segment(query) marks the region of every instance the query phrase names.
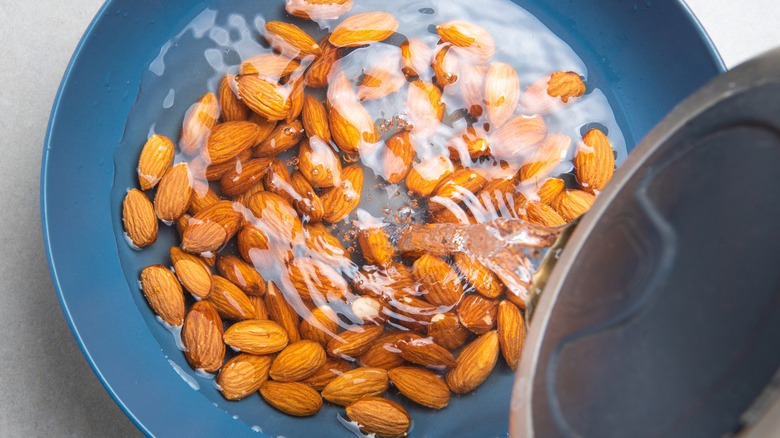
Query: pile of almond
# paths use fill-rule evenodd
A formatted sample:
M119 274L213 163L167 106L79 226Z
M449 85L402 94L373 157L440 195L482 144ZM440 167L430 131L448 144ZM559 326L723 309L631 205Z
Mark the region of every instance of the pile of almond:
M187 111L177 145L164 135L152 134L141 151L137 170L140 189L129 189L121 210L128 240L141 249L157 240L158 221L177 227L181 245L170 248L170 260L141 270L142 291L153 311L167 324L180 327L186 358L193 368L217 374L216 382L225 399L238 400L258 392L272 407L292 416L314 416L325 401L345 407L347 416L367 432L382 437L405 436L412 422L404 407L382 397L391 385L408 400L435 410L448 406L451 395L472 392L488 378L501 355L512 370L518 365L524 338L524 303L479 261L459 252L443 258L426 253L398 254L382 222L361 223L357 238L360 253L349 251L330 225L349 220L360 204L366 175L359 159L368 154L381 157L382 169L373 169L384 184L399 185L428 208L430 222L472 223L487 212L553 227L571 222L587 210L612 175L615 157L607 135L596 129L586 132L573 150L571 137L546 130L545 116L576 101L587 90L582 78L574 72L554 72L522 90L514 67L491 60L497 47L489 31L466 21L450 21L436 26L440 41L434 48L413 37L400 39L401 63L367 66L361 77L348 77L338 64L350 52L398 36L396 18L382 11L350 15L318 42L295 24L270 20L261 31L273 50L242 61L239 74L225 74L217 93L207 93ZM403 91L407 94L403 125L383 134L362 103ZM352 0L287 0L288 13L311 20L334 20L351 11ZM427 139L438 131L446 116L459 112L469 125L450 139L444 153L431 155ZM568 181L552 173L571 156L574 171ZM463 100L462 108L445 107L443 92ZM317 89L327 89L324 103L315 97ZM501 171L483 172L485 162ZM283 162L281 154L298 157Z

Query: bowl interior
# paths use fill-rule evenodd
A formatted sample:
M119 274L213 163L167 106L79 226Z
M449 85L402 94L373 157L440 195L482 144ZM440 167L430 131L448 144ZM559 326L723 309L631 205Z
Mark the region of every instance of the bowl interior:
M177 75L165 74L150 82L149 78L165 64L176 65L175 56L196 57L204 53L192 37L207 30L210 23L228 22L231 12L251 18L260 13L269 19L284 17L282 2L207 1L195 4L182 0L162 3L152 0L115 0L107 3L86 34L66 74L52 114L43 160L42 181L43 226L52 273L67 318L89 362L115 399L142 430L155 435L179 435L254 434L260 430L271 435L299 436L316 432L318 436L344 436L345 431L337 425L337 409L329 407L313 418L294 419L277 413L256 396L238 403L224 401L209 379L194 375L170 334L152 315L135 283L141 267L167 260L167 248L174 243L174 233L162 226L160 242L140 253L132 251L122 239L121 202L127 188L133 186L137 156L148 133L127 128L153 125L157 131L175 138L186 107L204 92L204 85L214 72L202 55L189 71ZM723 69L721 61L682 3L671 1L635 6L623 2L549 1L517 1L575 50L589 72L589 86L600 89L611 103L629 151L674 105ZM440 412L411 407L415 436L479 435L506 436L512 373L503 363L482 387ZM446 8L448 2L421 0L407 3L418 7ZM182 45L161 58L161 48L179 34ZM138 111L139 105L169 106L162 113ZM127 122L130 115L145 119Z

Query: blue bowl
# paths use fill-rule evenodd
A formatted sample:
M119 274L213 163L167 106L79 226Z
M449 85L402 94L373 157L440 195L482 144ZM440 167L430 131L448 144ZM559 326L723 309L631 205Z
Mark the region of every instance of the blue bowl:
M122 243L121 202L125 188L131 185L137 158L146 133L124 132L132 106L143 98L142 80L165 42L171 40L186 24L206 9L232 8L245 13L261 8L267 17L282 16L282 2L115 0L107 2L84 35L65 74L53 108L44 150L41 183L42 223L51 272L66 318L90 365L114 399L145 434L160 436L345 436L349 433L338 425L337 408L328 407L313 418L297 419L277 413L256 395L242 402L226 402L208 379L193 374L168 332L156 321L136 286L137 273L152 260L167 260L165 243L139 256ZM683 2L674 0L647 2L568 0L526 0L517 2L538 18L577 52L588 68L590 84L604 91L615 111L629 150L676 104L725 68L712 44ZM415 422L412 436L506 436L513 373L501 366L482 387L439 413L420 408L409 409ZM180 83L175 100L191 103L202 91L206 73L194 68ZM179 123L186 106L174 105L169 126ZM162 233L162 241L174 242L171 233ZM429 0L433 7L444 0Z

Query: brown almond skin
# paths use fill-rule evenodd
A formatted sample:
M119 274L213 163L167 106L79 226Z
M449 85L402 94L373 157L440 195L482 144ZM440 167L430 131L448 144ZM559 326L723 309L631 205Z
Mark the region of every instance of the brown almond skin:
M537 201L530 201L526 207L526 217L529 222L549 227L556 227L566 225L566 220L561 216L551 207L545 204L543 204Z
M213 289L213 280L211 272L208 266L198 257L184 252L177 247L171 247L170 251L173 267L177 277L186 290L199 299L205 299L210 295Z
M359 359L359 364L364 367L381 368L388 370L404 365L406 362L401 356L397 345L399 341L409 339L409 334L404 332L387 333L372 343L366 351Z
M567 190L560 193L553 201L550 205L568 222L572 222L589 210L595 201L596 197L592 194L581 190Z
M244 320L236 323L230 326L223 335L224 343L239 351L250 354L261 355L276 353L284 349L287 345L289 339L284 329L278 324L273 321L267 320Z
M305 95L301 116L304 129L307 137L317 137L327 144L331 141L331 137L328 120L328 114L325 106L316 99L310 95Z
M545 204L551 205L555 198L565 190L565 181L560 178L549 178L542 183L537 191L537 195L539 196L541 202Z
M475 340L463 349L457 359L456 366L446 374L446 381L451 391L458 394L464 394L472 391L482 384L491 373L496 363L499 352L498 333L494 330L486 333Z
M478 173L472 169L464 168L457 170L447 177L441 180L434 190L433 194L434 198L429 202L429 209L432 211L437 211L442 209L451 204L456 204L462 201L465 197L464 192L477 193L487 184L487 180Z
M349 362L339 359L327 357L325 363L311 376L301 382L304 383L321 392L329 383L342 374L352 369L351 365Z
M154 203L155 212L158 218L163 221L173 222L186 212L190 205L193 194L193 180L187 163L179 163L169 168L163 176L160 182L155 196Z
M323 52L309 67L306 71L305 77L306 85L312 88L324 88L328 86L331 74L334 72L339 60L342 55L341 50L337 47L333 46L328 40L327 35L319 44Z
M153 205L142 191L135 189L131 189L127 194L123 202L122 212L124 229L128 237L136 247L142 248L151 245L157 240L158 230L158 224Z
M254 310L254 315L253 319L260 319L262 320L269 319L267 311L263 297L254 295L248 295L248 297L253 306Z
M267 381L260 387L260 393L268 404L280 411L291 416L302 417L315 415L322 408L322 397L313 389L309 386L298 382L283 382Z
M373 434L378 438L398 438L406 436L411 424L411 418L404 408L400 405L387 399L375 397L371 397L356 402L346 407L347 416L353 421L359 424L360 430L364 433L369 434Z
M308 257L296 257L287 264L287 274L291 284L296 290L301 299L305 301L309 301L320 302L329 298L342 298L349 289L347 282L341 275L341 273L325 263L316 259Z
M226 349L223 340L223 327L222 322L217 312L211 304L205 301L199 301L192 306L187 314L182 330L182 341L185 348L185 356L192 367L196 369L202 369L207 372L216 372L222 365Z
M164 321L173 326L180 326L183 322L185 311L184 297L182 289L175 275L167 268L161 265L153 265L145 268L141 271L140 278L143 293L153 311Z
M252 266L235 256L231 255L223 255L218 257L216 265L220 275L224 277L239 288L248 295L261 296L265 294L266 288L266 282L258 271Z
M326 191L321 198L325 211L324 220L331 223L335 223L341 221L356 209L359 204L362 194L364 175L363 169L358 163L344 168L342 175L342 182L341 186L332 188Z
M303 340L290 344L276 356L270 369L269 376L276 381L287 382L300 381L305 379L316 373L325 362L327 357L326 353L322 346L317 342L306 340Z
M499 304L497 317L498 339L500 350L506 362L512 370L516 370L519 363L526 335L525 322L520 309L509 301L505 300Z
M183 122L180 140L179 144L183 152L188 155L195 155L202 147L205 144L210 132L217 123L219 116L219 106L216 95L210 92L205 94L195 103L188 109Z
M238 156L244 151L253 146L260 132L259 126L249 121L232 121L223 123L214 127L207 141L206 157L208 158L210 164L218 164L227 162Z
M289 23L278 21L268 21L265 25L265 37L273 48L283 55L298 59L302 58L319 56L323 51L312 37L299 27Z
M405 396L416 403L434 409L442 409L449 404L450 396L450 391L443 379L432 372L422 368L408 366L410 367L398 367L388 371L389 378L395 387Z
M216 203L202 210L192 217L189 224L184 231L181 246L184 251L195 254L217 251L231 238L235 235L243 223L242 205L225 200ZM223 232L218 231L221 227Z
M485 266L473 257L464 253L458 252L453 255L455 265L458 270L474 289L486 298L496 299L505 292L506 288L504 284Z
M260 192L251 196L247 202L247 207L254 217L253 224L272 237L282 241L295 244L303 242L303 227L296 211L284 198L276 194L269 192Z
M415 279L420 283L422 288L426 293L424 296L426 301L437 306L455 306L461 298L464 292L458 275L452 267L443 260L437 257L431 256L426 254L416 260L413 266L412 272Z
M222 163L214 164L211 163L207 165L205 177L209 181L219 181L228 171L237 169L235 167L240 167L251 159L252 155L251 149L246 149L234 158L226 161ZM193 164L199 161L207 162L209 160L203 156L198 156Z
M427 335L430 337L438 344L449 350L454 350L462 346L468 340L470 333L466 328L461 325L458 316L452 311L447 313L439 314L432 317L430 324L427 328Z
M336 186L341 184L342 165L340 160L328 143L318 138L313 138L302 141L299 150L299 166L301 174L316 188L327 188Z
M236 75L230 74L224 74L221 80L218 94L221 113L223 121L238 121L247 120L249 115L250 110L243 104L236 94L237 87L236 82Z
M351 16L346 19L335 28L329 38L329 42L335 46L340 47L355 47L383 41L392 35L398 27L398 23L392 15L384 12L366 12Z
M240 400L259 390L263 383L268 379L272 358L269 354L261 356L246 354L239 354L231 359L223 365L216 379L216 383L223 396L228 400Z
M475 160L489 153L489 145L487 133L483 129L471 126L457 133L450 141L448 147L451 159L460 161L467 162L469 158Z
M305 317L300 323L299 332L302 339L306 339L318 342L321 346L326 346L329 340L338 332L339 328L338 316L330 307L322 306L311 310L311 315Z
M496 319L499 301L488 299L478 294L469 294L459 303L457 311L461 324L469 330L478 335L481 335L494 328L496 324Z
M380 396L387 391L389 384L389 380L386 370L378 368L368 368L362 367L346 372L332 380L322 391L322 397L329 402L342 406L347 406L362 398Z
M407 175L405 181L408 189L418 196L427 197L431 195L440 182L454 171L453 165L449 158L442 156L436 156L422 161L418 164L413 166Z
M212 292L207 299L217 310L222 318L234 321L239 321L253 318L255 312L251 302L244 292L231 282L223 277L214 275L213 280L214 286Z
M309 182L300 172L292 173L290 180L292 187L299 196L292 204L302 217L303 220L312 223L320 222L324 216L324 207L321 199Z
M258 115L262 116L270 121L275 121L284 120L287 116L290 110L292 103L288 94L284 87L273 80L269 80L253 75L242 74L236 78L238 93L240 98L245 105Z
M615 160L613 150L608 138L603 132L597 129L592 129L583 136L582 142L578 147L574 160L575 171L577 179L584 190L594 194L603 189L612 177L615 166Z
M210 188L206 192L202 194L197 192L193 193L192 201L188 210L190 214L194 215L203 210L215 204L221 200L220 196Z
M358 242L364 257L372 265L384 266L391 262L395 254L394 248L387 234L383 228L378 227L376 228L369 228L360 230L358 237Z
M535 151L525 160L518 173L521 181L533 181L536 183L547 178L552 171L565 159L570 148L572 142L570 137L564 134L556 133L551 133L544 141L539 148Z
M265 232L251 224L249 223L243 225L237 234L237 241L239 253L244 261L250 264L254 264L253 253L260 261L264 253L269 250L269 238Z
M173 142L167 137L157 134L153 134L146 142L140 154L137 171L140 188L143 190L148 190L156 186L168 168L173 164L175 152L175 148Z
M299 322L299 316L293 307L287 301L281 291L274 282L269 281L266 286L265 305L270 319L276 322L283 327L291 342L298 342L301 338L298 330Z
M397 133L386 140L383 155L383 177L391 184L396 184L402 181L410 171L415 155L415 151L410 132L405 130Z
M327 345L327 352L332 357L339 357L348 360L354 360L366 351L373 342L383 333L384 327L379 325L368 324L361 326L355 327L340 333L329 341Z
M430 338L419 338L401 341L396 344L400 352L401 357L410 362L422 366L438 368L449 368L455 365L455 359L449 351L443 347L437 344Z
M267 138L256 147L253 152L254 156L259 157L274 157L288 150L300 142L304 135L304 131L303 126L300 121L296 120L291 122L279 123Z
M241 166L234 166L224 173L220 181L220 185L223 195L231 197L243 194L260 181L269 169L272 160L268 158L254 158L241 163Z

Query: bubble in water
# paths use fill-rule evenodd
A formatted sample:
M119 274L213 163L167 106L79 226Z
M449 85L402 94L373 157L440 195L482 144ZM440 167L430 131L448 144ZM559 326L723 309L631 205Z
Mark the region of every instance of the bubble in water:
M347 248L348 253L353 254L355 252L355 248L352 246L351 246Z
M419 207L419 201L416 199L411 199L410 201L410 205L412 209L418 209Z
M392 213L392 208L389 206L384 206L382 209L382 213L386 215L388 215Z
M343 154L342 157L343 161L346 163L354 163L358 161L359 158L360 157L347 154Z
M353 230L349 230L344 233L344 239L349 242L350 242L354 241L357 237L357 232Z
M285 134L283 135L291 136L296 133L294 129L290 127L286 127L283 132Z
M412 207L405 206L398 209L395 214L395 219L398 224L403 225L408 224L411 220L413 213Z

